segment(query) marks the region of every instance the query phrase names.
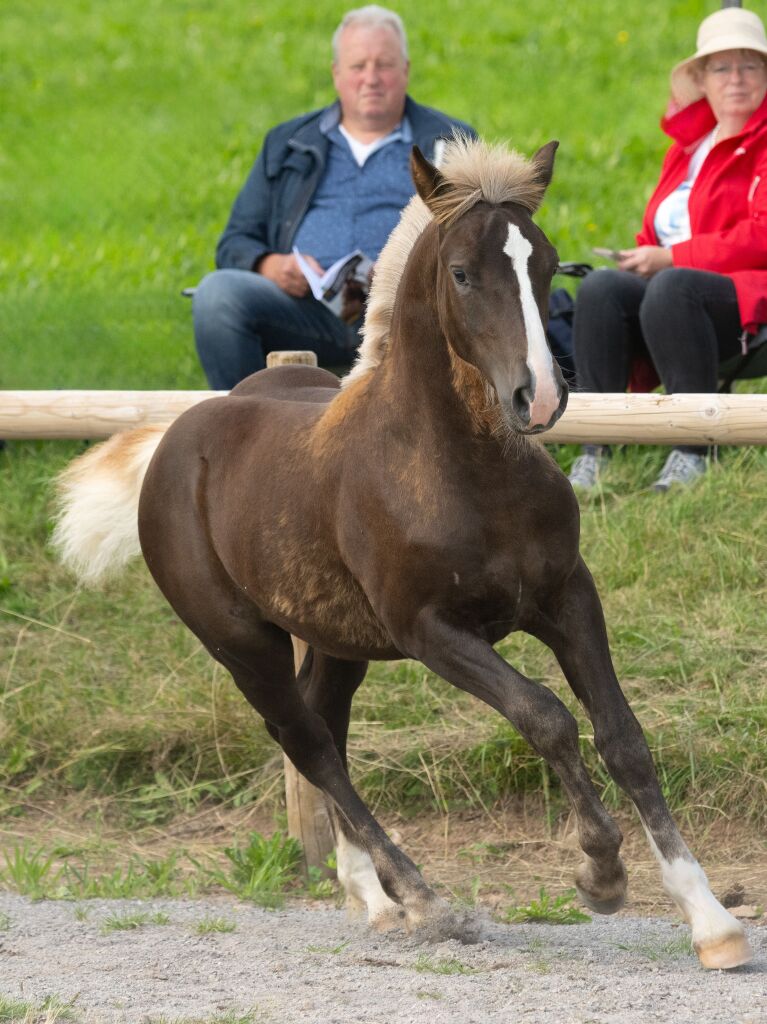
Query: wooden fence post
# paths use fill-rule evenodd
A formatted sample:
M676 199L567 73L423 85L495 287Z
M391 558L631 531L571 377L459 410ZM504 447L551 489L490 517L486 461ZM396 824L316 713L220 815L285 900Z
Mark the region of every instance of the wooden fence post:
M289 835L301 842L304 854L304 868L307 875L310 867L319 869L325 878L334 874L326 865L327 859L335 847L335 839L324 795L301 775L287 756L283 754L288 829ZM309 645L292 636L295 669L298 675Z
M318 366L316 354L312 351L300 350L294 351L273 351L268 353L266 357L266 365L268 369L276 366L297 364L299 365Z
M304 851L305 873L311 867L319 869L326 876L332 874L326 867L326 860L335 847L335 840L324 795L300 775L287 755L283 755L284 763L286 803L289 834L301 842ZM267 367L293 364L317 366L316 353L309 351L275 351L267 354ZM298 675L309 647L302 639L292 636L295 670Z

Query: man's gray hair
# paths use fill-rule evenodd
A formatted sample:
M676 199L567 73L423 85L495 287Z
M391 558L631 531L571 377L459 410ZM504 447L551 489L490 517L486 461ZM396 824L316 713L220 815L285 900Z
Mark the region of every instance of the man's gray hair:
M395 12L375 4L371 4L360 8L348 11L342 19L332 38L332 46L333 62L337 63L339 56L339 45L341 34L347 27L354 26L369 28L385 27L391 29L397 37L401 47L403 59L407 61L408 57L407 37L402 19Z

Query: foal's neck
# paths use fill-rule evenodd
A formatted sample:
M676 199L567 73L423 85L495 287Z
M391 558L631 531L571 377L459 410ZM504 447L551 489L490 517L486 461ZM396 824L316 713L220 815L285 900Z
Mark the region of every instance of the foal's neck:
M457 355L443 331L438 313L436 228L428 228L414 247L402 278L393 312L388 352L379 371L401 402L405 395L421 410L433 410L440 421L446 420L475 437L496 444L505 440L507 434L494 391L489 387L480 371Z

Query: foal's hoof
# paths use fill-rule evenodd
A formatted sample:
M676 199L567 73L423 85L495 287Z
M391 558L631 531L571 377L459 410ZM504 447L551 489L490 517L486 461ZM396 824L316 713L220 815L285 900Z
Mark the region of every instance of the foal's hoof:
M383 933L399 929L406 929L407 925L405 912L403 908L395 903L384 909L369 918L369 925L376 932Z
M627 887L627 876L624 864L619 857L613 878L607 879L597 875L592 861L586 861L577 868L575 875L576 890L580 899L590 910L601 915L612 915L622 908L625 902Z
M704 945L700 944L695 944L696 951L703 967L710 969L732 969L740 966L750 961L754 955L745 933L741 931L729 935L713 944Z
M484 923L476 912L470 910L457 912L441 899L429 907L427 911L416 914L408 914L408 932L417 940L431 943L454 939L466 944L472 944L482 940L485 928Z
M621 893L610 899L597 899L586 894L580 887L576 885L576 891L580 900L589 910L600 915L607 916L617 913L625 905L625 893Z

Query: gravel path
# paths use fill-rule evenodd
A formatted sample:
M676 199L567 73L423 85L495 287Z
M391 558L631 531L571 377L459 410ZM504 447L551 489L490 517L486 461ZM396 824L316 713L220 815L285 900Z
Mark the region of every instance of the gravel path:
M763 1024L767 1019L767 927L748 929L757 955L751 965L734 972L705 972L685 947L687 929L667 920L620 916L577 926L487 924L485 941L469 946L453 941L423 946L399 934L376 935L335 909L301 907L272 912L226 899L129 901L33 902L12 894L0 893L0 996L38 1002L50 994L74 1003L75 1018L88 1024L194 1021L211 1021L227 1013L253 1011L253 1021L311 1024L516 1024L645 1024L652 1021L698 1024ZM149 922L132 930L104 930L109 917L160 913L168 916L167 924ZM220 918L235 926L232 932L198 934L198 924Z

